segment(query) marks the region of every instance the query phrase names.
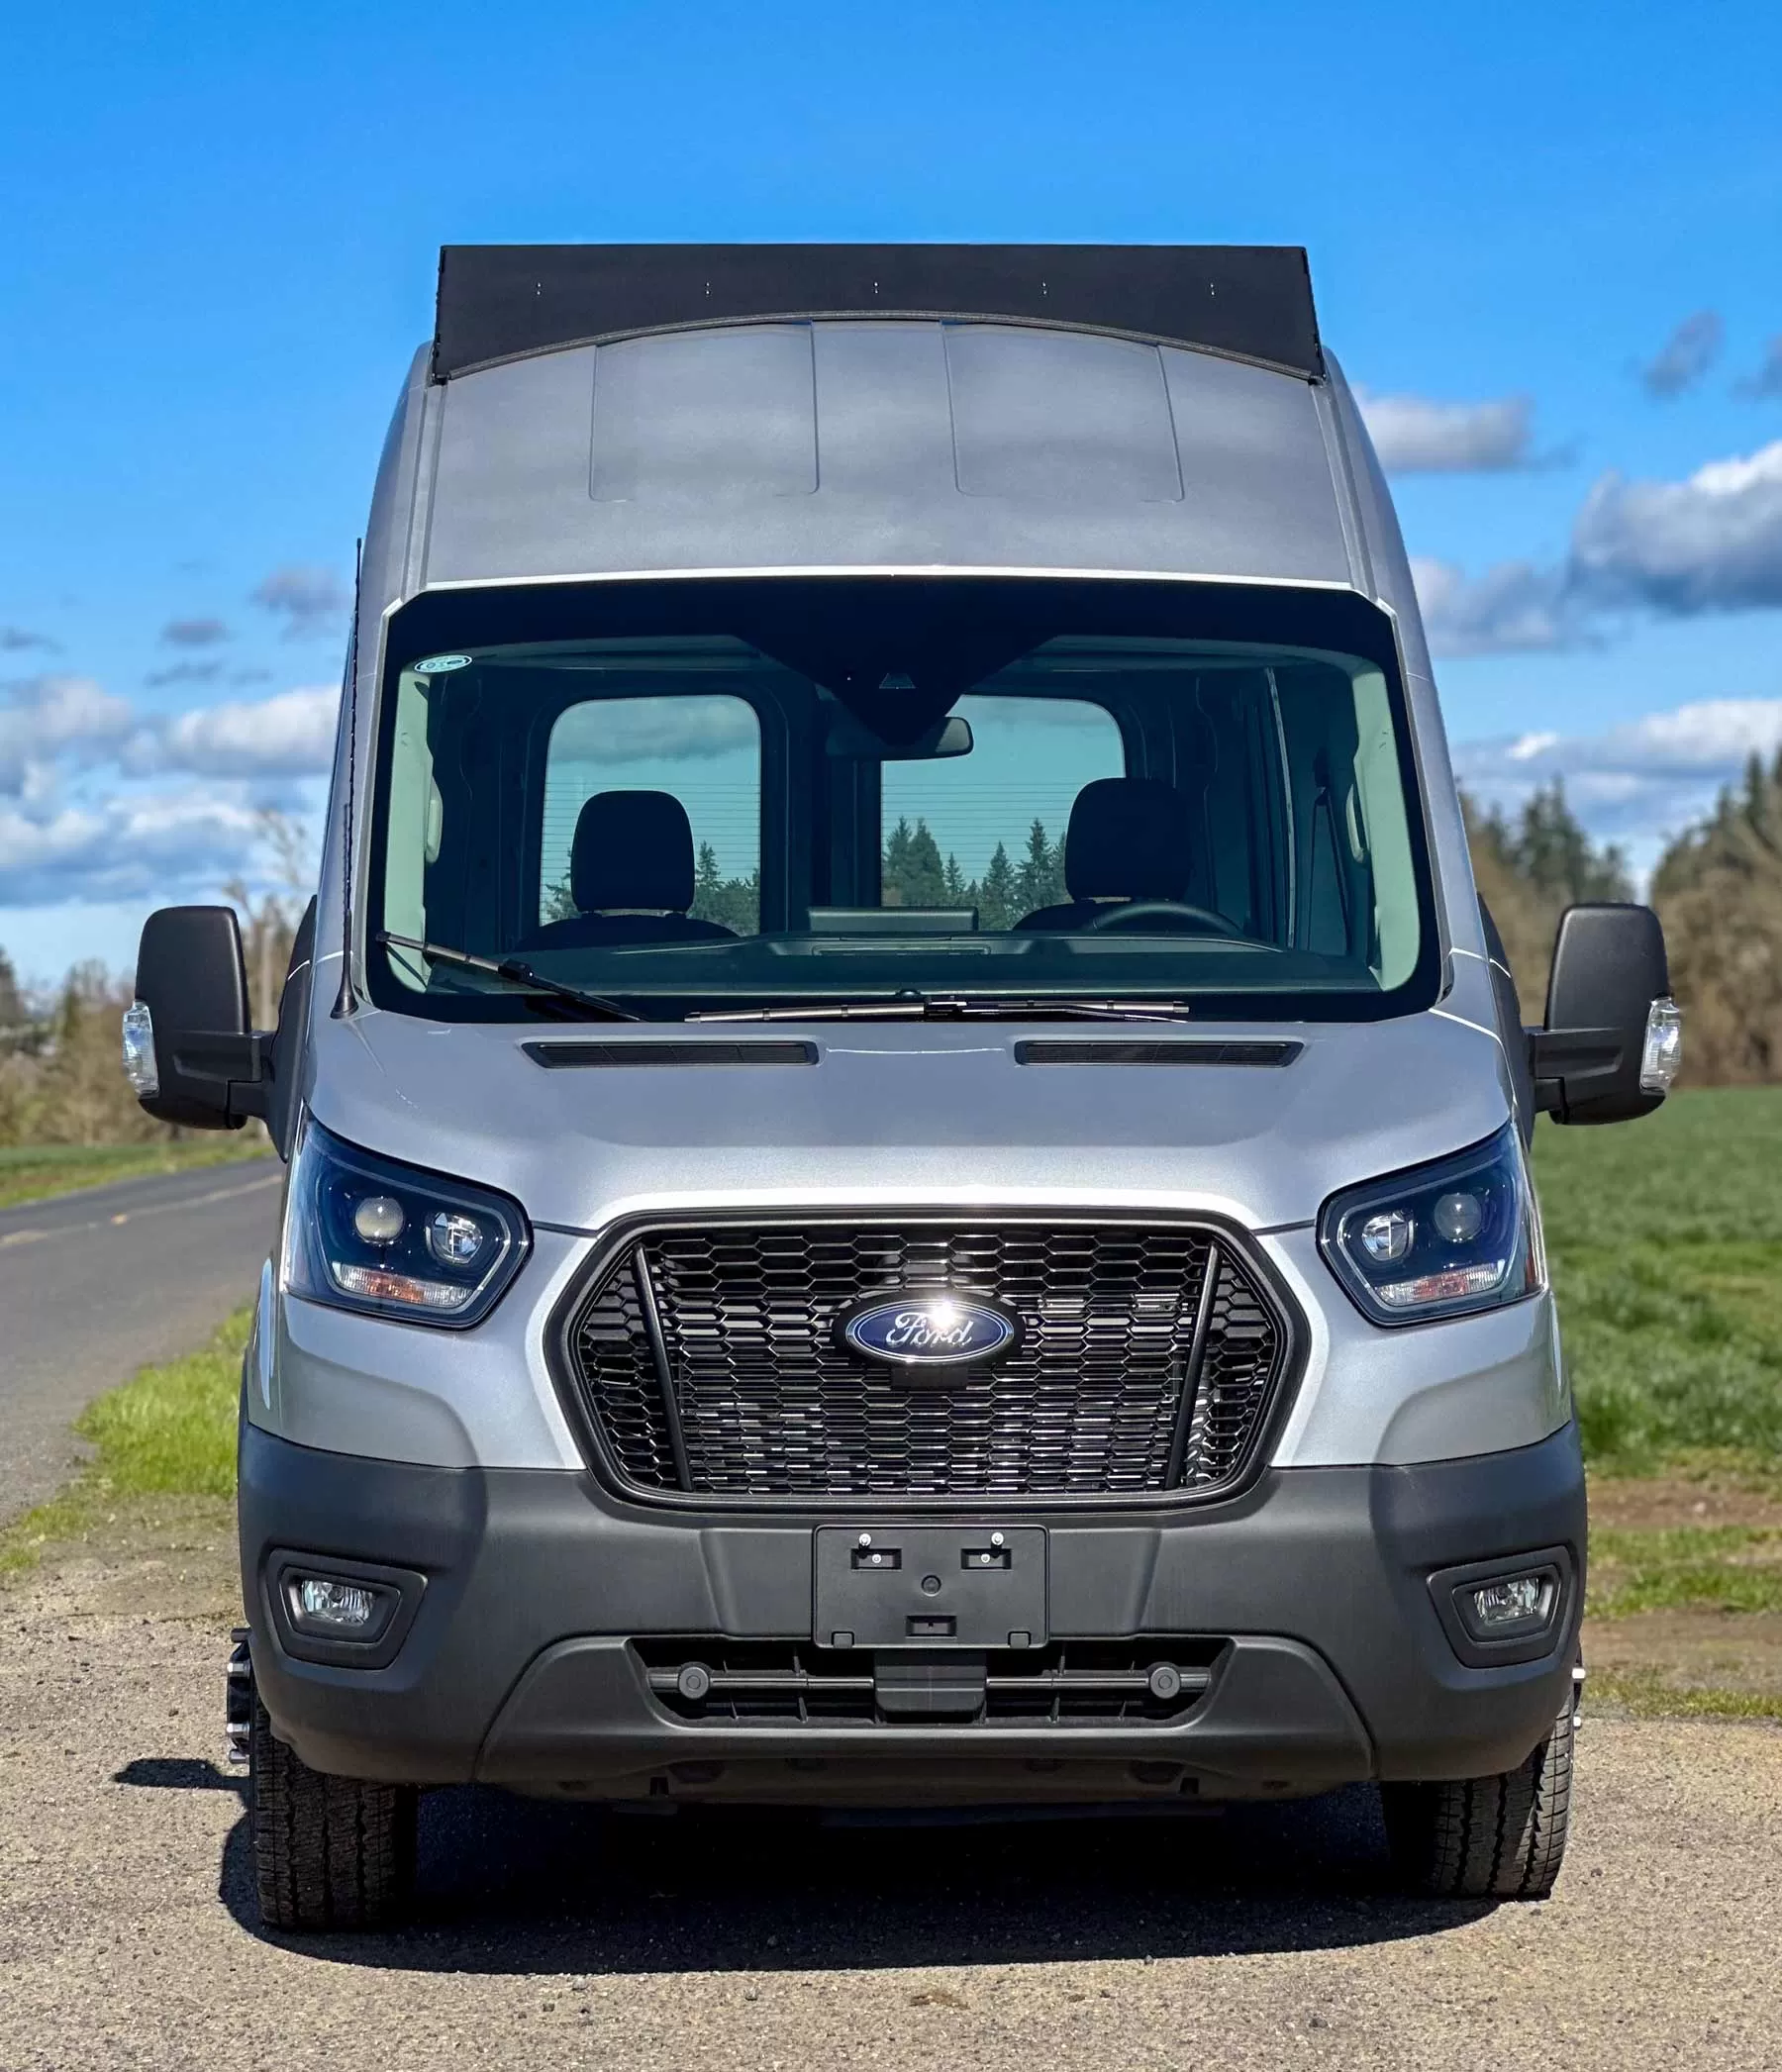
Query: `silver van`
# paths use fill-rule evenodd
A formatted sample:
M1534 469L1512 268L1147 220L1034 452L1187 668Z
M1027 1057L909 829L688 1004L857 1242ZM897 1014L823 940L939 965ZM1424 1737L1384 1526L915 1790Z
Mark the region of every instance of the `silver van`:
M1473 878L1428 652L1394 511L1349 389L1323 345L1297 248L819 247L448 247L434 340L416 358L382 453L363 555L321 877L272 1032L252 1031L232 912L168 908L146 925L125 1052L147 1110L200 1128L263 1119L289 1168L279 1250L264 1270L241 1402L240 1531L246 1618L229 1678L265 1921L288 1929L388 1921L412 1884L419 1791L469 1780L572 1800L848 1806L1274 1800L1376 1782L1402 1878L1436 1894L1544 1895L1565 1844L1585 1558L1585 1485L1527 1156L1534 1116L1601 1124L1650 1112L1675 1074L1680 1036L1656 919L1639 906L1574 907L1560 925L1543 1029L1529 1031Z

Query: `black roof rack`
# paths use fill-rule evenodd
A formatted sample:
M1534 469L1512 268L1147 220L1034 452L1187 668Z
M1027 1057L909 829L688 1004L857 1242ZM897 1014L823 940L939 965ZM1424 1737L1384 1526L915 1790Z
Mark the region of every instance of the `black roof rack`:
M442 251L432 372L439 381L492 364L558 348L665 331L777 320L879 317L1005 321L1089 331L1215 351L1313 378L1324 371L1306 253L1298 247L887 245L761 245L447 246Z

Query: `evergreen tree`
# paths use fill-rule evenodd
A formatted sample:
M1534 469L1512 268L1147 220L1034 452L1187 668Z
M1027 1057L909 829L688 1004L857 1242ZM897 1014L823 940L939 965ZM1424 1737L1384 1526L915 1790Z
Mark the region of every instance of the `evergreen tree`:
M943 884L943 903L949 908L962 908L970 903L969 895L970 891L954 853L950 852L946 856Z
M900 819L887 841L881 865L881 901L884 906L931 908L946 904L946 876L938 843L926 821L919 818L913 832L907 819Z
M1004 844L999 840L982 882L969 887L970 898L979 910L981 930L996 932L1007 930L1025 909L1017 906L1016 875Z
M13 963L5 951L0 948L0 1044L10 1036L23 1033L28 1020L26 1006Z
M1060 903L1064 897L1061 846L1054 848L1048 841L1042 822L1036 817L1030 829L1027 853L1017 875L1016 900L1019 914L1025 914L1043 907Z
M1539 789L1526 802L1519 822L1513 830L1498 822L1499 837L1519 872L1542 899L1564 905L1585 901L1630 899L1631 885L1624 853L1613 846L1597 848L1565 801L1562 782L1556 778L1550 786Z

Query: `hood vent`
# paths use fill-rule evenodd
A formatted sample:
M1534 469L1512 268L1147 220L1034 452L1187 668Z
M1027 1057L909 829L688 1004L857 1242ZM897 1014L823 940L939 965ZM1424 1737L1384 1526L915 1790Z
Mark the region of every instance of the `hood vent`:
M1301 1053L1304 1044L1290 1040L1167 1040L1023 1039L1013 1046L1016 1062L1025 1065L1094 1065L1285 1067Z
M521 1046L536 1062L550 1070L605 1067L752 1066L816 1065L820 1057L815 1043L797 1039L722 1040L530 1041Z

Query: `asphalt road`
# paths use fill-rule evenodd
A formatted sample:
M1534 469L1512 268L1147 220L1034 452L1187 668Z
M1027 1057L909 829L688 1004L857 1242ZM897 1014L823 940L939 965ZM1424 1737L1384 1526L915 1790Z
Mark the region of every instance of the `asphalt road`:
M1570 1857L1552 1901L1531 1906L1416 1902L1390 1893L1372 1793L1204 1817L991 1825L839 1826L774 1813L629 1818L465 1789L423 1802L421 1919L401 1934L274 1939L257 1928L238 1782L218 1767L226 1621L174 1616L181 1554L105 1577L75 1569L0 1589L0 2066L11 2072L256 2066L287 2072L438 2072L438 2067L769 2072L973 2072L1371 2068L1774 2071L1782 2062L1781 1732L1771 1726L1585 1721Z
M136 1179L0 1212L0 1523L55 1492L79 1453L68 1428L82 1406L145 1363L169 1359L196 1347L230 1311L251 1299L273 1235L283 1168L272 1158Z

